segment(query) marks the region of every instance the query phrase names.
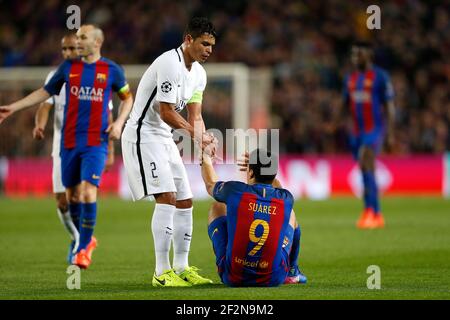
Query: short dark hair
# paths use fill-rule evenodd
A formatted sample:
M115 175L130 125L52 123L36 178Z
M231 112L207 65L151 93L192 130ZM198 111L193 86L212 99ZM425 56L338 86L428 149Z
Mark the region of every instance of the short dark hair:
M270 152L264 149L256 149L250 153L249 158L249 167L253 172L256 182L263 183L271 184L275 178L277 173L278 167L278 157Z
M207 18L203 17L195 17L190 20L184 33L184 37L188 34L190 34L191 35L194 40L204 34L209 34L216 38L217 34L213 25Z
M66 38L77 38L77 37L76 33L72 32L65 32L64 34L63 32L61 39Z

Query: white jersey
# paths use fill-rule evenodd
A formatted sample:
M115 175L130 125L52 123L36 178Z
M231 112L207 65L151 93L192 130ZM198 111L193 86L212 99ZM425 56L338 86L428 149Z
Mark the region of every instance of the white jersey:
M175 105L175 111L180 112L192 98L194 94L202 94L205 89L207 80L206 73L203 67L197 62L193 63L190 71L186 68L181 47L166 52L159 56L150 66L145 72L141 79L137 90L136 97L130 116L126 124L122 139L132 142L148 143L154 141L172 141L172 128L161 119L159 109L159 102L163 102Z
M53 96L46 100L46 102L54 106L54 118L53 137L52 156L59 156L60 150L61 132L63 121L64 116L65 96L65 84L63 84L59 94ZM52 78L56 70L52 70L48 75L45 81L45 85Z
M59 156L60 154L61 134L64 116L64 109L66 102L65 82L62 86L60 91L58 95L55 95L47 99L45 102L50 104L54 106L54 116L53 135L52 156ZM46 85L53 76L57 69L50 71L45 81ZM111 111L113 109L113 105L111 99L108 106Z

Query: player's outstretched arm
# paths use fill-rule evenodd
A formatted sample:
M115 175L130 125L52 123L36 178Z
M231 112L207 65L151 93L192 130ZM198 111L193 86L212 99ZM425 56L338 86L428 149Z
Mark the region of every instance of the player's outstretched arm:
M239 171L246 172L247 172L248 168L249 160L249 153L247 150L242 156L242 158L238 159L237 160L237 164L239 168Z
M202 104L200 103L188 103L186 109L187 107L187 119L189 123L195 129L197 125L201 130L202 133L206 131L206 129L202 115Z
M11 104L10 105L0 106L0 123L4 121L8 117L14 113L28 107L33 106L44 101L50 97L49 93L43 88L40 88L28 95L26 97Z
M47 124L50 111L53 105L47 102L42 102L39 106L36 112L35 117L35 126L32 133L34 139L39 140L41 140L45 138L44 132L45 130L46 124Z
M213 166L211 157L205 153L203 153L203 159L201 169L202 177L208 194L212 196L214 187L218 180L218 178Z
M214 141L214 136L201 132L195 132L194 127L179 114L174 110L174 105L169 103L160 102L160 115L162 120L174 129L178 129L185 130L195 142L199 144L203 150Z
M218 140L210 133L205 134L206 128L202 115L202 104L199 102L192 102L187 104L187 120L192 127L194 128L195 134L198 137L213 137L212 143L202 147L205 152L214 158L217 158L216 151Z
M122 132L122 130L124 125L131 111L133 103L133 98L131 94L129 94L125 99L121 101L121 103L119 107L119 113L117 119L112 123L108 126L107 130L105 131L109 133L109 135L110 139L119 140Z
M194 127L188 122L179 114L174 110L174 105L169 103L164 102L160 102L160 115L162 120L174 129L178 129L185 130L193 139L195 135Z

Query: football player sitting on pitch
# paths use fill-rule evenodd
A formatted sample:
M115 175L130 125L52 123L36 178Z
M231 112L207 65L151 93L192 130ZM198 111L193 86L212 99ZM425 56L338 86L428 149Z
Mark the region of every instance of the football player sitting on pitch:
M296 221L293 210L294 198L288 190L282 189L279 181L275 178L278 166L278 159L265 150L258 149L247 155L244 163L247 173L247 184L237 181L219 182L210 157L204 152L201 172L207 191L218 203L214 203L209 213L208 224L208 233L213 245L219 275L223 283L230 286L277 286L284 283L306 283L306 278L300 271L297 264L299 251L300 229Z

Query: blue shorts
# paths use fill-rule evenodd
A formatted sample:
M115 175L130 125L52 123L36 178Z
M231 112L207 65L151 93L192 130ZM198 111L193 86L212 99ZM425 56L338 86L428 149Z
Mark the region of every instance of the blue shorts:
M212 222L208 227L208 235L212 242L213 248L214 253L216 257L216 264L218 268L219 276L223 277L221 276L224 270L223 265L225 262L226 252L228 240L227 220L226 216L222 216L212 221Z
M373 150L375 154L378 154L381 150L384 140L384 130L380 129L376 129L372 131L373 132L357 135L358 136L350 135L350 145L352 154L355 160L359 160L359 154L361 147L365 147L369 148Z
M61 163L62 179L63 185L67 188L76 186L83 181L87 181L98 187L100 183L101 176L104 169L107 155L107 144L103 144L99 146L92 146L78 147L70 149L62 148L61 151Z
M270 283L262 284L258 284L253 277L245 280L241 283L232 283L229 279L229 270L227 268L227 262L226 255L228 239L227 220L227 216L223 216L215 219L208 227L208 234L212 242L214 253L216 257L216 265L218 270L218 274L224 284L231 286L277 286L284 283L288 271L289 255L292 245L293 233L293 229L287 230L282 249L282 258L285 268L279 270L279 272L272 274L271 277Z

